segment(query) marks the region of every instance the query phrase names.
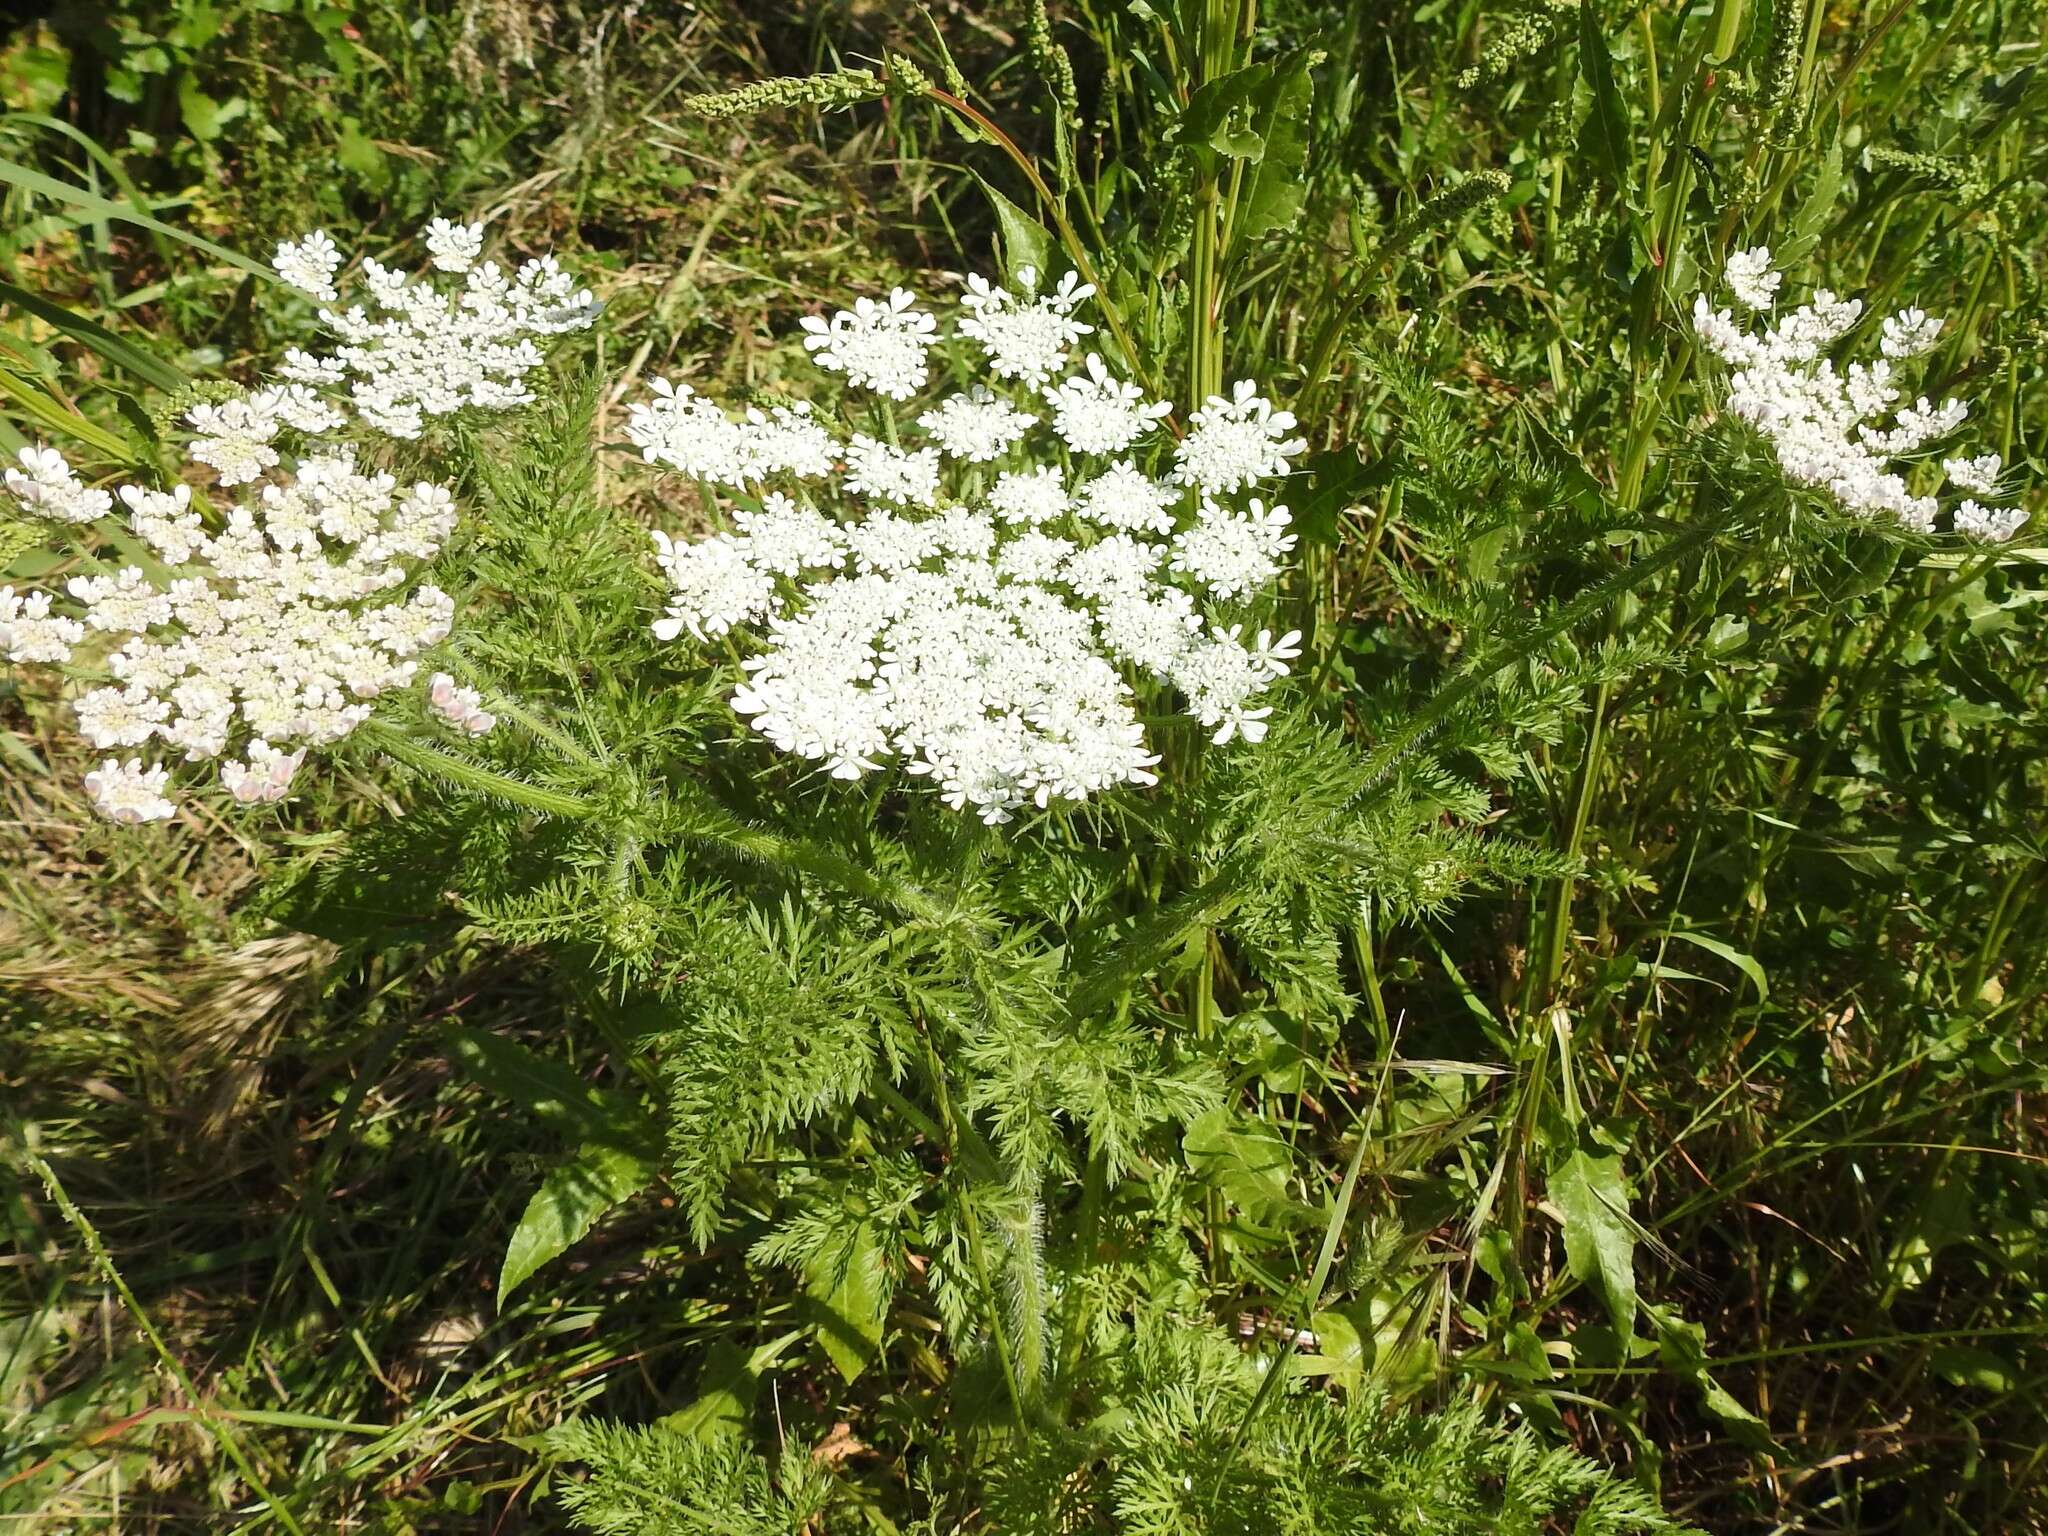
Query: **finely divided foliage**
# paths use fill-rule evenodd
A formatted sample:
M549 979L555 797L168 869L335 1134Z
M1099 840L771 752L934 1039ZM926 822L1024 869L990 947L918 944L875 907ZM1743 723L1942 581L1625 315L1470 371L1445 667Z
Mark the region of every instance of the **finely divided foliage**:
M455 7L477 74L523 80L521 27L581 34L545 104L598 99L576 132L492 151L350 116L325 169L261 219L275 282L227 291L105 231L176 227L103 195L145 152L111 154L0 251L0 616L14 892L83 892L84 927L0 906L0 976L29 994L0 1131L24 1258L0 1285L0 1510L82 1527L100 1481L115 1523L196 1509L280 1529L1100 1536L1470 1533L2034 1528L2043 1456L2038 1032L2048 930L2040 818L2041 568L2025 500L2039 453L2038 44L1983 4L1841 28L1815 5L1465 7L1456 17L1318 0L1031 1L970 26L839 6L803 47L860 45L875 67L684 95L675 82L788 52L733 0L704 0L685 29L604 0L551 19ZM382 81L450 19L254 6L223 22L244 59L374 59ZM230 203L286 150L295 108L212 108L184 51L166 76L196 144L253 131L211 186ZM93 322L12 286L67 246L149 284ZM370 203L372 162L422 250L417 273L313 226ZM217 292L176 366L116 333ZM72 153L79 102L0 123ZM205 345L249 362L244 384L187 380ZM59 183L3 159L0 182L32 209ZM134 95L155 66L97 70L86 97ZM184 1112L185 1084L276 1118ZM129 1194L130 1153L192 1182ZM40 953L67 925L95 936L86 963ZM590 280L527 252L544 227ZM40 57L0 41L0 89Z

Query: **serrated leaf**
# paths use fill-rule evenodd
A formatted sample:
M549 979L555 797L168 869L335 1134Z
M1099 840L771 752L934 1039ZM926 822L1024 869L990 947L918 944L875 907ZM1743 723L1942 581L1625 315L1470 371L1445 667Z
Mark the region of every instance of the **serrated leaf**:
M1786 227L1786 231L1773 246L1773 264L1782 270L1794 270L1804 263L1816 247L1820 234L1833 214L1842 185L1842 156L1839 144L1833 144L1820 156L1813 186Z
M1637 1303L1632 1261L1634 1237L1628 1217L1629 1198L1619 1156L1580 1147L1550 1170L1548 1196L1562 1217L1567 1264L1574 1277L1599 1289L1619 1330L1632 1333Z
M1605 39L1598 9L1592 0L1581 0L1579 15L1580 69L1592 97L1591 110L1581 132L1580 152L1625 199L1632 193L1632 144L1627 109L1615 81L1612 57Z
M500 1271L497 1294L499 1308L530 1275L581 1239L605 1212L645 1189L657 1176L658 1164L652 1159L601 1142L585 1145L572 1161L550 1170L528 1204L509 1242Z
M807 1292L813 1304L817 1336L828 1357L846 1381L852 1383L880 1353L885 1319L893 1288L873 1223L858 1221L845 1228L837 1240L824 1244L804 1265Z
M1263 141L1263 151L1242 192L1233 239L1254 239L1292 226L1300 214L1306 190L1307 127L1312 109L1313 83L1308 50L1298 50L1269 66L1268 78L1253 97L1253 120Z

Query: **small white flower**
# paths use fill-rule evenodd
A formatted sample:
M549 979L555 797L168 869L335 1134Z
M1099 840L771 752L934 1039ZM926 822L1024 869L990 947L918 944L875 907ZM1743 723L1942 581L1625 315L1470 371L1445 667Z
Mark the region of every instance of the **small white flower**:
M11 663L61 664L70 661L74 647L85 638L85 626L67 617L51 615L51 595L41 591L18 596L13 586L0 586L0 650Z
M1955 532L1985 542L2007 542L2017 535L2028 521L2028 513L2022 507L1986 507L1971 499L1965 499L1955 510Z
M189 447L193 459L214 466L224 487L249 482L280 461L277 449L269 446L279 427L279 418L263 395L211 404L196 404L187 410L183 419L201 435Z
M293 778L303 762L306 749L302 747L288 754L273 747L259 736L248 742L247 761L224 760L219 770L223 786L238 804L272 804L287 798Z
M1037 525L1065 516L1069 505L1065 486L1057 470L1048 466L1029 471L1007 472L999 476L987 498L989 508L1003 523Z
M314 230L297 242L286 241L279 244L273 259L273 268L288 285L325 302L335 302L339 297L332 280L341 263L340 251L324 231Z
M1113 376L1099 355L1090 353L1085 360L1085 374L1068 378L1046 395L1053 410L1054 428L1075 452L1102 454L1118 452L1131 446L1158 421L1172 412L1169 403L1147 401L1141 388Z
M1945 323L1940 319L1931 317L1918 308L1908 308L1886 319L1881 326L1881 351L1887 358L1906 359L1921 355L1931 350L1937 343Z
M847 446L847 472L843 483L847 489L890 503L928 507L934 505L938 494L940 469L939 452L935 447L906 452L863 434L854 434Z
M1782 279L1781 274L1772 269L1769 247L1760 246L1732 253L1728 258L1724 275L1730 290L1742 304L1753 310L1765 310L1771 308Z
M1039 389L1064 369L1071 346L1095 328L1073 318L1073 311L1095 291L1070 271L1051 292L1035 297L1019 297L977 275L969 276L961 305L969 314L957 324L957 334L979 341L998 377L1017 380ZM1036 269L1025 267L1016 275L1028 294L1037 281Z
M1255 498L1244 513L1228 511L1206 502L1196 523L1173 538L1172 567L1202 583L1218 599L1227 601L1248 596L1279 572L1282 556L1294 548L1297 536L1287 530L1291 517L1286 507L1276 506L1269 510Z
M1181 501L1183 493L1172 486L1160 484L1138 470L1128 458L1114 465L1081 487L1075 497L1076 508L1084 517L1113 528L1137 532L1172 533L1176 521L1172 509Z
M936 317L915 308L915 295L898 287L883 302L861 296L852 311L838 311L829 322L816 316L803 317L804 343L820 366L842 374L852 386L871 389L896 400L907 399L925 384L928 374L927 353L936 335Z
M467 272L481 253L484 231L483 223L458 224L438 217L431 220L424 233L424 244L434 267L444 272L461 273Z
M32 514L69 523L84 523L109 513L113 499L108 492L85 487L59 451L41 445L22 447L17 456L18 467L8 467L3 476L6 488L23 509Z
M96 810L108 819L120 824L132 824L167 819L175 814L175 806L162 794L168 778L168 770L160 766L145 769L139 758L130 758L124 763L108 757L99 768L86 774L84 784Z
M2002 456L1995 453L1970 458L1948 458L1943 460L1944 471L1953 483L1964 490L1987 496L2000 495L1999 479L2003 468Z
M986 387L976 386L969 394L955 394L919 416L918 423L948 455L971 463L992 461L1019 440L1038 418L993 395Z

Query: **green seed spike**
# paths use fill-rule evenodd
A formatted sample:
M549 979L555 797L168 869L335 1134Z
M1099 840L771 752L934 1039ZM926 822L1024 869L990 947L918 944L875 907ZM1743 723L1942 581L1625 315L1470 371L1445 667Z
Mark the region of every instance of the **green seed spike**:
M1453 88L1460 92L1468 92L1502 80L1517 64L1542 52L1559 34L1563 21L1576 11L1576 5L1545 2L1506 17L1497 26L1477 61L1454 77Z
M1399 222L1388 236L1388 248L1395 250L1409 249L1429 235L1452 227L1472 211L1504 196L1511 183L1503 172L1487 170L1472 174L1426 201L1408 217Z
M843 108L884 95L886 86L870 71L855 69L802 77L784 77L750 84L728 92L692 95L683 99L683 110L707 120L726 120L782 108L814 106L828 110Z

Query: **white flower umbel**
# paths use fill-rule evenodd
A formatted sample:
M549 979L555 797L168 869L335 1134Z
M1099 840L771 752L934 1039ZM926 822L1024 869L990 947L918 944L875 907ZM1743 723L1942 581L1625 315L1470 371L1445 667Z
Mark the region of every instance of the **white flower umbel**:
M22 447L17 456L17 466L9 466L2 477L9 495L29 514L68 523L85 523L105 515L111 510L112 496L107 492L84 486L61 453L52 448L39 445Z
M202 516L187 486L171 492L124 486L119 497L131 514L131 529L169 569L155 577L138 565L72 578L65 588L81 617L52 616L49 595L0 589L0 641L13 661L78 661L89 633L110 637L93 657L112 682L84 690L73 703L79 734L98 750L160 748L164 763L137 756L108 760L87 781L96 805L119 822L168 817L169 760L219 761L220 784L240 804L270 804L285 797L309 747L336 742L369 718L372 700L412 678L420 651L447 637L453 602L431 584L410 589L407 562L432 558L455 526L456 508L446 487L424 482L402 490L391 476L362 471L348 447L315 447L290 472L271 475L218 516Z
M110 820L124 825L168 819L175 814L176 806L162 794L169 772L161 766L145 767L140 759L131 757L124 762L110 758L85 775L84 784L96 810Z
M1284 507L1230 503L1230 493L1283 470L1303 443L1287 435L1294 422L1245 385L1195 418L1200 440L1182 484L1143 466L1154 425L1167 413L1098 358L1041 397L1088 326L1073 314L1088 292L1071 277L1050 295L1023 299L971 278L957 334L981 346L990 376L1014 381L1012 399L983 383L890 413L868 397L890 322L876 305L839 328L807 322L805 340L817 364L847 379L850 423L820 454L773 467L757 449L760 415L733 416L681 386L661 383L627 426L644 457L733 492L724 530L691 540L654 534L671 593L654 633L732 646L745 675L731 703L774 746L845 780L895 765L930 780L946 804L998 824L1025 806L1083 799L1121 784L1152 784L1158 759L1147 743L1133 684L1144 678L1175 692L1216 743L1263 738L1270 709L1263 696L1297 654L1295 635L1243 642L1242 606L1267 588L1294 542ZM1069 455L1126 454L1107 468L1072 469ZM927 369L928 331L917 330L916 367ZM975 359L948 355L952 377ZM1050 431L1032 404L1051 407Z
M273 268L286 284L324 302L335 302L339 297L333 279L341 264L340 250L324 231L315 230L296 242L281 242L273 258Z
M392 437L417 438L428 420L466 408L500 410L530 402L533 397L524 380L544 361L540 340L592 325L599 306L551 256L529 260L510 274L495 262L474 260L481 247L481 227L434 220L423 233L433 267L461 277L460 285L410 277L370 259L362 264L362 282L368 298L345 309L323 308L321 317L339 343L328 357L290 348L282 371L286 379L317 390L347 385L355 412L368 427ZM281 245L274 263L285 281L332 304L340 298L331 280L340 260L330 240L318 231L298 242ZM249 447L258 451L267 440L250 432ZM221 434L233 448L244 439L230 431Z
M1170 403L1147 401L1141 388L1113 376L1100 356L1091 353L1086 359L1084 374L1069 378L1046 394L1053 411L1054 429L1073 451L1094 454L1117 453L1131 446L1147 434L1158 421L1171 413Z
M0 586L0 653L14 664L61 664L70 661L75 647L86 637L86 627L77 620L51 612L52 597L46 592L18 594L12 586Z
M985 386L976 386L970 393L952 395L918 417L918 425L951 457L977 463L992 461L1018 441L1039 418L992 394Z
M829 321L815 316L803 317L804 343L820 366L844 375L849 384L899 400L907 399L924 386L928 376L927 353L936 335L936 317L915 307L915 295L898 287L883 301L860 297L851 311L838 311Z
M1732 253L1728 258L1724 276L1730 290L1745 307L1754 310L1770 309L1781 282L1781 274L1772 269L1769 247L1757 247Z
M1093 326L1073 318L1073 313L1095 290L1070 271L1050 293L1033 296L1038 276L1036 268L1024 267L1016 275L1024 296L1016 295L976 274L968 276L962 307L969 312L957 323L957 334L977 340L985 352L992 372L999 378L1017 381L1040 389L1065 368L1071 346L1093 332Z
M1969 411L1964 401L1932 402L1924 396L1905 407L1894 367L1930 349L1942 325L1915 308L1888 317L1880 327L1880 358L1839 368L1827 352L1855 326L1863 313L1861 304L1818 289L1809 302L1755 334L1702 295L1695 300L1694 328L1704 347L1730 366L1723 402L1727 411L1752 426L1769 442L1787 479L1823 492L1845 510L1860 517L1889 520L1921 533L1934 532L1942 505L1934 495L1915 492L1894 462L1921 454L1962 425ZM1954 509L1954 531L1978 539L2007 539L2026 518L1990 512L1973 501ZM1995 495L1999 461L1989 457L1943 461L1949 475L1961 488ZM1749 266L1739 273L1730 257L1729 286L1777 291L1778 273Z
M451 273L466 273L481 253L484 230L482 223L458 224L438 217L431 220L423 233L423 241L433 266L438 270Z
M1291 412L1275 410L1250 381L1237 382L1229 399L1213 395L1191 416L1189 430L1178 446L1174 477L1179 484L1190 485L1209 495L1228 493L1286 472L1287 460L1307 447L1304 439L1287 436L1297 424Z

